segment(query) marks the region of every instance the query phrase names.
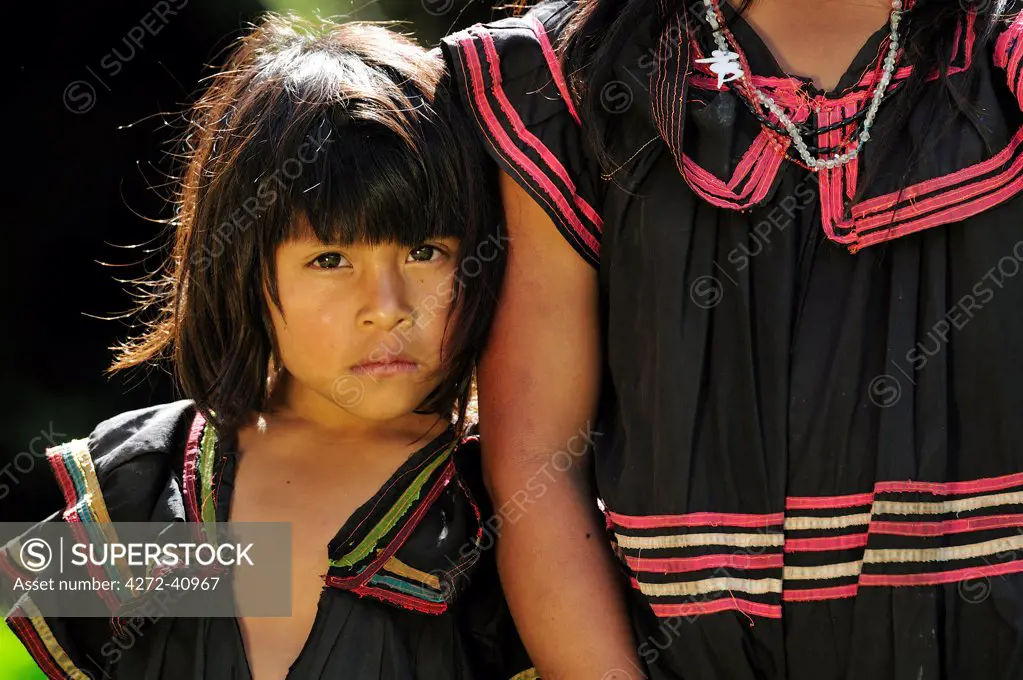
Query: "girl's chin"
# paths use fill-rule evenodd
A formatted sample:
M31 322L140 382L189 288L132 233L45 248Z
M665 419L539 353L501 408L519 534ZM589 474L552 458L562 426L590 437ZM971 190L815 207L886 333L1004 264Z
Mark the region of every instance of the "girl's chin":
M354 415L362 418L374 420L391 420L412 413L422 402L427 394L420 394L420 390L399 389L387 388L391 386L375 385L366 389L359 399L350 399L346 402L342 400L334 399L338 404Z

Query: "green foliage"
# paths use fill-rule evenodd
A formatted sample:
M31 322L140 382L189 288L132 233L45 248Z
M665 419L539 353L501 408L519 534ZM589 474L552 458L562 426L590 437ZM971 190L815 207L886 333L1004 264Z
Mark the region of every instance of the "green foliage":
M504 16L506 12L492 8L503 5L489 0L262 0L266 9L283 13L291 11L307 17L330 17L340 20L352 20L398 22L393 28L403 33L414 35L423 46L432 47L445 35L479 21L486 21Z
M46 676L36 665L25 648L7 625L1 625L0 630L0 667L4 680L45 680Z

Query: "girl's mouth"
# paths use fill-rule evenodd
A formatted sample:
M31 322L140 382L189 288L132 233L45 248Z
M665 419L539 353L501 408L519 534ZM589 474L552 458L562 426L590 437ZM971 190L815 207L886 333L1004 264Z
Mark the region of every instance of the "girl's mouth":
M418 368L418 364L414 362L406 360L394 360L396 361L378 362L372 362L355 365L352 369L353 373L358 374L369 375L375 377L384 377L415 372Z

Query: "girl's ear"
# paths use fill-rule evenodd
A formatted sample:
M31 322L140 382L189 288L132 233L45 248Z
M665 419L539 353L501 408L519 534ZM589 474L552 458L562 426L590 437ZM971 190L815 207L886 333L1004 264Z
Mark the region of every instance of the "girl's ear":
M263 397L263 404L264 408L268 404L272 394L279 381L280 375L283 368L283 364L280 360L278 355L276 349L272 349L268 361L266 386Z

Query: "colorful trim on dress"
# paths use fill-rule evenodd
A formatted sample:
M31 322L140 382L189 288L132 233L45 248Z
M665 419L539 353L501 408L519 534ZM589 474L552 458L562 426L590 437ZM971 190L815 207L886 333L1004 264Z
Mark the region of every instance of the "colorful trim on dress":
M214 491L215 470L217 459L217 437L215 428L198 410L192 420L186 445L182 473L182 488L184 499L185 521L196 526L195 540L208 543L216 548L216 495ZM149 581L148 577L159 577L168 578L176 572L198 577L222 575L228 570L215 562L209 566L198 568L190 568L179 565L150 565L146 574L148 583L155 588L156 581ZM132 621L135 612L147 603L150 592L136 589L134 599L123 603L111 619L111 628L117 637L125 636L125 626Z
M407 484L389 508L371 507L365 521L376 520L370 528L359 523L350 532L347 540L354 540L345 553L329 558L324 581L327 586L340 588L424 613L439 614L447 610L450 595L439 577L419 570L396 557L397 552L433 503L456 476L452 454L459 441L453 440L439 445L431 452L427 452L418 465L396 476L378 495L380 504L383 497ZM219 462L216 429L198 412L190 428L183 468L183 490L187 521L201 523L206 538L215 544L215 524L217 516ZM483 534L481 525L477 537L477 544ZM479 512L476 508L476 516L479 524Z
M388 509L380 515L378 508L373 508L367 517L379 517L373 526L342 554L329 558L326 585L345 589L362 596L370 596L386 602L424 613L438 614L448 610L449 594L437 574L427 574L399 560L395 555L432 505L456 476L452 454L459 442L456 438L430 453L415 467L398 476L379 494L381 498L396 490L399 484L407 484ZM361 522L352 532L354 536L362 527Z
M547 146L529 130L505 92L502 84L501 61L492 36L485 27L475 26L454 35L450 39L463 74L464 97L495 156L507 172L518 179L519 183L541 205L579 253L595 267L599 264L600 241L602 230L602 219L596 210L579 194L576 186L563 164ZM553 80L571 115L578 119L555 55L546 39L546 31L530 22L523 22L522 29L528 32L530 40L537 43L551 71Z
M78 439L46 450L46 457L62 490L66 505L63 518L70 526L78 541L89 544L118 542L118 538L113 528L97 476L93 460L88 447L88 439ZM89 574L99 580L114 580L121 584L128 583L133 574L125 560L121 558L114 563L103 566L88 564ZM122 587L115 590L103 590L98 593L113 613L138 597L139 593L131 589Z
M1023 188L1023 126L997 155L946 175L910 185L904 189L853 204L859 177L859 158L842 167L818 172L822 226L829 240L845 245L851 252L937 226L958 222L979 214L1016 196ZM776 182L780 168L791 144L788 138L763 129L737 164L732 176L725 181L706 171L681 150L686 86L705 92L717 92L717 77L707 65L694 63L705 54L693 31L683 30L684 13L675 13L657 46L662 63L670 63L671 54L684 53L686 40L692 56L687 71L659 69L651 75L652 109L657 128L674 155L680 172L692 190L705 201L723 209L747 210L762 202ZM771 96L797 122L804 122L815 109L821 129L854 115L869 104L872 88L882 68L883 49L858 82L837 98L820 95L808 99L799 79L753 76L753 84ZM995 46L995 65L1006 70L1008 84L1023 108L1023 50L1019 46L1023 23L1021 15L1000 36ZM958 26L946 75L953 76L971 69L977 45L977 13L972 10ZM851 129L837 129L818 133L817 142L820 147L833 147L851 134ZM898 69L889 88L896 88L913 74L913 65ZM667 15L669 7L661 0L661 11ZM927 77L931 82L941 75L936 71ZM750 72L744 56L740 55L745 69Z
M752 514L698 512L681 515L633 516L607 511L621 557L632 573L632 585L649 599L657 616L692 616L732 610L767 618L782 618L782 601L795 603L855 597L860 588L934 586L999 575L1023 573L1023 472L997 477L946 483L903 481L878 482L872 492L828 497L788 497L784 513Z
M14 634L22 643L36 664L50 680L92 680L92 676L82 671L72 660L56 639L45 619L40 613L30 597L26 595L19 599L17 606L9 613L5 621Z
M531 668L527 670L517 674L509 680L541 680L541 676L540 676L535 668Z
M760 133L740 160L728 180L721 180L701 167L683 151L683 141L686 85L691 83L698 88L703 83L698 76L682 71L680 62L672 56L687 53L693 48L696 59L702 56L699 46L690 36L685 11L672 14L658 42L656 63L665 64L676 63L676 70L670 78L666 68L655 69L650 76L651 109L655 126L672 153L680 172L693 191L705 201L720 208L735 210L745 210L763 201L772 188L790 145L789 140L764 130ZM793 122L802 123L810 116L810 110L805 101L790 97L783 100L795 103L790 112ZM789 80L770 79L773 88L794 90L794 86ZM667 4L660 0L661 15L668 15ZM708 89L717 90L715 77Z
M215 471L217 459L217 433L212 423L208 422L201 412L197 412L191 425L186 445L183 469L183 491L187 520L202 525L201 533L212 545L216 545L217 497L215 479Z
M547 35L546 28L535 16L530 15L527 18L540 46L556 86L570 114L577 124L581 125L581 121L573 102L559 61Z

